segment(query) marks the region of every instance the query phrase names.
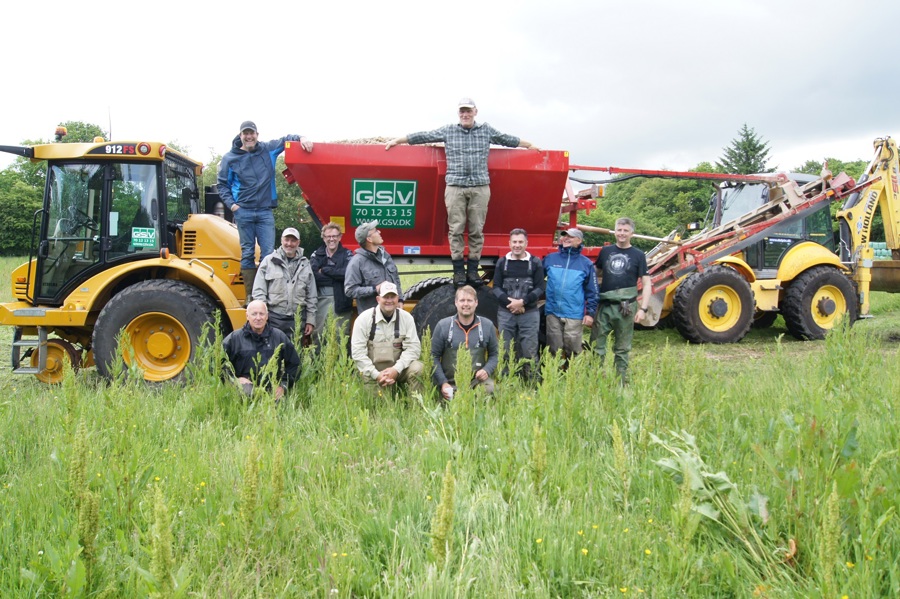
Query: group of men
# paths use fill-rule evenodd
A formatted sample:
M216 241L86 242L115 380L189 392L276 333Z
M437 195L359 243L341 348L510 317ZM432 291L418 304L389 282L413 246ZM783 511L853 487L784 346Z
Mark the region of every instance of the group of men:
M304 136L292 135L260 143L255 122L245 121L219 168L218 192L237 225L241 247L241 269L248 300L246 325L225 338L225 348L234 373L244 392L252 392L251 382L281 344L278 395L298 376L299 360L292 342L298 321L305 340L321 332L330 313L346 332L354 299L359 313L351 335L351 354L367 384L380 391L404 382L421 389L421 347L411 316L399 307L401 287L398 269L385 249L377 221L363 222L354 232L359 248L352 253L341 244L341 226L330 222L321 229L323 244L308 257L304 257L297 228L284 229L280 247L274 249L275 161L289 140L299 142L303 150L313 152L313 143ZM547 342L552 352L562 351L569 357L581 352L583 327L590 327L595 350L604 355L606 334L615 333L616 367L624 379L633 326L647 310L651 290L643 253L629 246L634 224L626 218L616 222L616 245L602 249L596 265L604 274L598 291L595 265L581 253L582 231L572 228L561 234L559 251L540 260L527 252L527 231L515 228L510 235L510 252L495 265L493 291L499 301L498 326L507 343L526 364L525 376L535 376L540 322L538 301L546 295ZM475 121L477 106L469 97L458 102L459 123L394 139L384 146L444 142L447 162L445 199L457 314L440 321L432 336L433 381L447 400L455 390L454 370L459 347L466 345L472 356L473 385L483 384L489 393L493 388L492 374L498 365L498 341L493 324L476 314L479 263L484 240L483 229L490 197L488 157L491 144L540 150L535 145ZM635 311L638 278L644 282L640 305ZM255 267L255 247L260 246L261 263ZM468 229L468 262L465 258L464 235Z

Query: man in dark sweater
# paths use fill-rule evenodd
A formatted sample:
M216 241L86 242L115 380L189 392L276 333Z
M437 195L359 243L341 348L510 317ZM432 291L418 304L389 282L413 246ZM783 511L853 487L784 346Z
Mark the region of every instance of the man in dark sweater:
M345 276L348 264L353 254L341 244L342 232L341 226L331 221L323 226L321 233L323 245L316 249L310 257L310 263L315 277L318 296L316 319L316 336L324 335L326 323L329 313L334 313L338 330L343 331L345 335L349 335L349 325L351 317L352 299L345 294L344 289Z
M268 312L266 303L260 300L254 300L247 306L247 322L243 327L232 332L223 341L224 351L243 394L251 395L255 385L266 383L259 378L261 372L278 351L278 368L275 377L276 383L274 393L276 401L282 397L285 391L299 376L300 359L291 341L283 331L268 325Z
M510 252L498 260L495 267L492 291L498 299L498 328L503 337L505 349L509 353L514 347L516 357L525 361L522 373L527 378L532 378L536 373L534 366L537 362L540 314L536 303L544 296L545 285L544 278L544 270L541 260L527 252L527 233L524 229L516 228L511 231L509 240Z

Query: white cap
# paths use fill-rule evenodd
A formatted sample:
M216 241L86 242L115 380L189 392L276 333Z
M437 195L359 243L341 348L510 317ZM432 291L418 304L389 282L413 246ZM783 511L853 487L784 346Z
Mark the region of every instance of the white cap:
M395 284L389 281L385 281L380 284L378 296L383 297L389 294L399 295L397 287Z

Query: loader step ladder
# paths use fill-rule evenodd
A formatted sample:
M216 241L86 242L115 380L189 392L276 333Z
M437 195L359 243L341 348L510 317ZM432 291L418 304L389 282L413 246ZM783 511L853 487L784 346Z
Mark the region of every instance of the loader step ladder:
M47 328L39 326L37 329L37 338L22 338L21 332L18 328L14 335L14 339L12 345L12 362L14 374L28 374L35 375L46 370L47 362ZM21 366L21 352L22 348L30 348L37 352L38 357L37 366Z

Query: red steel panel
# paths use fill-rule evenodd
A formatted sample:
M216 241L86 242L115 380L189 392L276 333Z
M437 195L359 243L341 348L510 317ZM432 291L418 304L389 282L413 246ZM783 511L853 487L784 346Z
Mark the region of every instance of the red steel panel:
M443 147L399 145L386 152L383 145L318 143L312 153L304 152L298 143L288 143L285 153L286 175L300 186L312 209L323 223L332 220L342 221L348 231L352 231L365 213L367 221L374 214L384 232L385 247L399 262L403 255L444 258L449 255L446 213L443 200L446 163ZM508 232L515 227L525 228L529 234L529 249L539 256L555 249L553 243L569 169L567 152L514 149L492 149L488 158L492 195L485 228L484 258L496 258L508 252ZM365 182L377 181L386 199L393 181L415 182L414 219L407 223L402 216L409 205L406 187L402 187L399 197L408 202L363 207L359 202L372 200Z

